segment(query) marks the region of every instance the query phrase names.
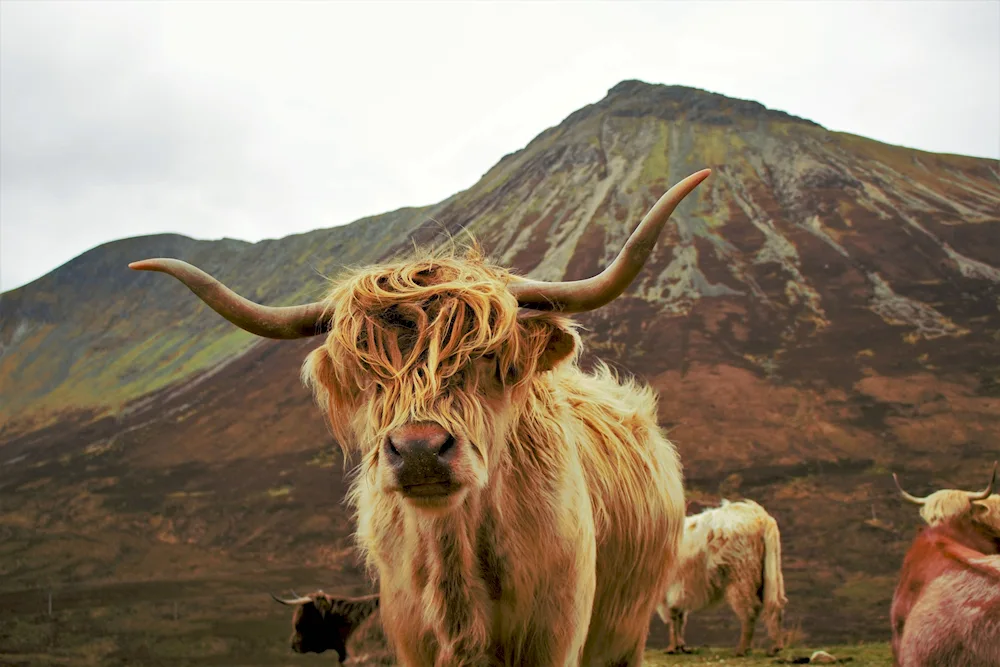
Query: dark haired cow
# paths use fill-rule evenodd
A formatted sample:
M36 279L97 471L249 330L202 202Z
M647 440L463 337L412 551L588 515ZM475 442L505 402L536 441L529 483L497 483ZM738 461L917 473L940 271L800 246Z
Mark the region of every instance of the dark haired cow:
M997 667L1000 663L1000 496L974 501L972 514L961 514L924 528L916 538L905 558L891 607L892 647L895 667Z
M348 659L347 643L356 630L366 622L379 608L379 594L360 597L333 597L320 590L307 595L288 600L278 598L272 594L273 599L282 604L296 607L293 617L293 631L290 641L292 649L298 653L322 653L328 650L336 651L342 664Z

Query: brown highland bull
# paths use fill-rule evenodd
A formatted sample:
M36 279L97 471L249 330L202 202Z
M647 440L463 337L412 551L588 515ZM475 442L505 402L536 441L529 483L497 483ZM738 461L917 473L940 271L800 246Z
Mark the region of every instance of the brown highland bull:
M675 206L711 173L704 169L674 186L653 206L612 264L599 275L582 281L549 283L523 279L471 252L465 257L424 257L357 270L336 285L324 301L298 307L266 308L242 298L200 270L176 259L155 259L130 264L133 269L167 272L180 280L220 314L247 331L270 338L297 338L327 333L325 344L308 355L302 371L342 448L363 458L349 495L357 515L357 540L379 580L383 629L402 665L641 665L651 614L663 597L669 573L663 562L677 552L684 514L681 466L675 449L657 425L655 392L630 380L619 381L605 365L588 374L576 365L581 341L568 314L598 308L621 294L638 275Z

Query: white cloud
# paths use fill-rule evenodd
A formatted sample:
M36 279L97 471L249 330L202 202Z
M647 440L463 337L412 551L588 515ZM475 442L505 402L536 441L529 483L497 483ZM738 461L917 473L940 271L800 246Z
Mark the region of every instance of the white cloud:
M1000 157L1000 6L997 2L844 3L805 2L617 3L335 3L331 2L57 3L3 1L0 10L0 284L5 291L42 275L92 246L116 238L167 231L203 238L233 237L254 240L339 224L402 206L434 203L472 184L499 159L625 79L693 86L762 103L836 129L925 150Z

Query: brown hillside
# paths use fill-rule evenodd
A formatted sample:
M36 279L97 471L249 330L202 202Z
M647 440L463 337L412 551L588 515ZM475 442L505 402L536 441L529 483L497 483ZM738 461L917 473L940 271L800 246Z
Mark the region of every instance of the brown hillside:
M110 582L239 581L360 593L367 586L350 553L350 520L341 504L347 482L341 460L297 374L300 362L317 342L256 342L211 312L172 279L127 271L128 261L166 254L193 261L252 299L277 306L315 298L340 266L367 262L472 232L495 257L537 278L558 279L591 275L609 261L649 206L675 181L704 166L715 172L678 210L636 284L615 303L579 319L586 326L587 365L597 356L652 383L662 393L660 416L682 453L692 507L746 495L776 515L782 530L789 621L815 642L886 639L894 575L919 518L895 497L889 473L897 470L915 494L946 485L981 488L1000 441L1000 173L997 161L919 152L840 133L759 105L691 89L630 81L502 160L473 187L433 207L399 211L338 228L256 244L165 236L128 239L98 248L0 300L0 596L44 585L71 589ZM688 642L735 643L737 623L726 611L692 616ZM653 645L665 645L665 627L654 619ZM13 618L0 608L0 635Z

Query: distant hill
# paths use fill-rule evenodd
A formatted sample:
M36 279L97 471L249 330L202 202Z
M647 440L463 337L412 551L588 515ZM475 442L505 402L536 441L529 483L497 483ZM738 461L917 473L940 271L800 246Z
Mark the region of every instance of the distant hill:
M714 175L681 204L643 273L624 297L581 318L589 353L650 381L661 393L661 418L682 453L693 511L722 497L752 496L777 515L783 536L790 621L816 642L886 638L894 575L919 518L892 495L891 470L916 494L944 484L981 488L1000 441L1000 168L995 160L920 152L834 131L758 104L689 88L625 81L495 165L473 187L431 207L398 210L341 227L252 244L161 235L121 240L95 248L29 285L3 294L0 305L0 592L44 584L219 576L302 567L335 588L362 590L365 584L351 557L342 462L298 377L298 365L318 341L260 342L218 317L173 279L127 270L128 261L164 255L190 260L253 300L277 306L315 299L340 267L376 261L420 245L462 241L467 230L500 260L535 278L570 279L592 275L609 262L644 213L669 186L698 168L711 167ZM735 623L724 610L712 626L693 616L690 640L735 641ZM658 620L653 622L655 645L667 636Z

